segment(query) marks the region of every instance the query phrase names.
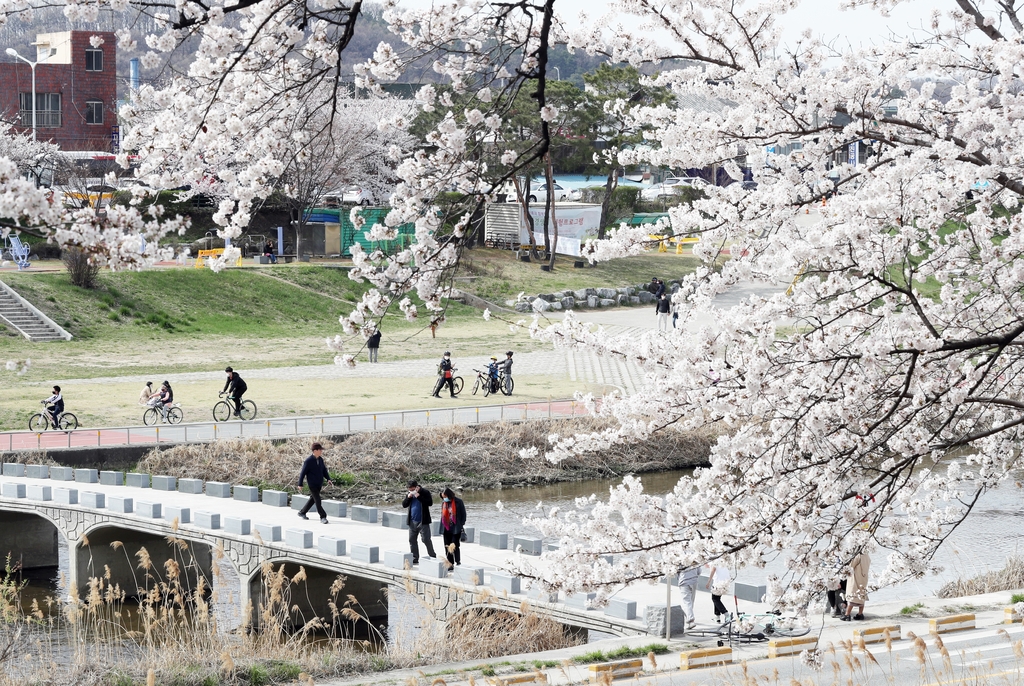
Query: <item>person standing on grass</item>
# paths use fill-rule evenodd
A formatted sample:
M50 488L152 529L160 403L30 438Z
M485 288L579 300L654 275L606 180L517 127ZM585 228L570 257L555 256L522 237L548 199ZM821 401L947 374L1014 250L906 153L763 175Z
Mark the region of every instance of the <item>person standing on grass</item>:
M309 498L298 514L301 519L308 519L306 513L315 505L322 523L328 524L327 516L321 501L321 490L325 482L331 484L330 476L322 456L323 447L321 443L315 441L311 447L311 455L304 460L298 479L298 488L301 493L304 479L307 482L310 494Z
M658 320L658 327L659 331L667 331L669 327L669 314L671 310L671 303L667 296L663 293L656 302L656 312Z
M681 602L686 624L686 629L691 629L696 625L694 605L699 579L700 570L699 566L683 569L678 576L678 584L682 598Z
M369 338L367 341L367 346L369 353L369 363L378 363L378 351L382 335L379 327Z
M451 565L461 565L461 560L460 544L467 517L465 506L463 500L457 497L451 488L446 487L441 494L442 501L441 518L441 531L445 547L446 557Z
M432 505L432 497L429 491L421 487L416 480L410 480L407 486L407 494L402 503L403 508L407 509L407 523L409 531L410 550L413 556L413 564L418 564L420 555L418 539L422 539L430 558L437 558L432 544L430 527L431 519L429 509Z

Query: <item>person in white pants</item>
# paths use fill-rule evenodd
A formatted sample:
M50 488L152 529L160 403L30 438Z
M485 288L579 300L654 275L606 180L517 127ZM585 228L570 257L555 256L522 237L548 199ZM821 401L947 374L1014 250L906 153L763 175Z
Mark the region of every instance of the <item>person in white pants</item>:
M694 610L694 603L699 579L700 567L691 567L681 571L678 576L678 583L682 598L681 603L686 622L686 628L691 629L696 625Z
M656 310L658 322L658 327L659 331L669 331L669 319L671 308L671 302L666 294L662 294L656 303Z

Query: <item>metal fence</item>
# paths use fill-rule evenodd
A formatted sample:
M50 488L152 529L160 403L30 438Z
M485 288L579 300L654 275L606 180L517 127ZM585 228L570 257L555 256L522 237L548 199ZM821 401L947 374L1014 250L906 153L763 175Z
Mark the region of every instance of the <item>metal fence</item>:
M166 443L206 442L229 438L282 438L313 435L342 435L351 433L381 431L386 429L479 424L483 423L572 417L586 413L575 400L565 399L508 404L441 409L405 410L370 413L341 414L245 421L183 423L178 425L113 427L94 429L77 429L69 432L53 431L40 432L18 431L0 433L0 449L13 450L76 448L134 445L155 445Z

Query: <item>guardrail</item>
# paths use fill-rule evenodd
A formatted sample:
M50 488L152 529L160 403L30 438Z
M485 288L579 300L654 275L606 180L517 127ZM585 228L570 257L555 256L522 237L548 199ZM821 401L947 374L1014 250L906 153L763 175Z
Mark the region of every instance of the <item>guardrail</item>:
M574 417L585 413L575 400L566 399L483 406L326 415L244 421L183 423L178 425L132 426L45 432L17 431L0 433L0 450L15 450L75 448L173 443L208 442L226 438L282 438L307 435L338 435L402 428L480 424L494 422Z

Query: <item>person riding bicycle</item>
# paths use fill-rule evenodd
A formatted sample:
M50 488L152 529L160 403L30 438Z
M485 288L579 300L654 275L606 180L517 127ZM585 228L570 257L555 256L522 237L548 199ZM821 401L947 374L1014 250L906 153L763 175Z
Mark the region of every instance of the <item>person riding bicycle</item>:
M491 356L491 361L488 365L488 378L490 386L490 392L495 393L498 388L499 365L497 356Z
M234 417L240 417L242 396L247 390L247 385L233 368L229 366L225 370L227 377L224 388L221 393L222 394L230 389L229 399L234 401Z
M452 398L456 397L454 386L454 368L451 359L451 353L446 351L438 366L439 382L435 389L433 396L439 398L440 391L446 384L449 388L450 394Z
M52 389L53 393L50 397L40 402L47 406L46 413L50 418L54 427L58 427L58 418L60 414L64 412L65 406L60 387L55 385Z
M156 408L161 414L162 418L166 421L168 407L173 403L173 393L169 381L165 380L162 384L160 389L151 397L147 404L151 407Z

